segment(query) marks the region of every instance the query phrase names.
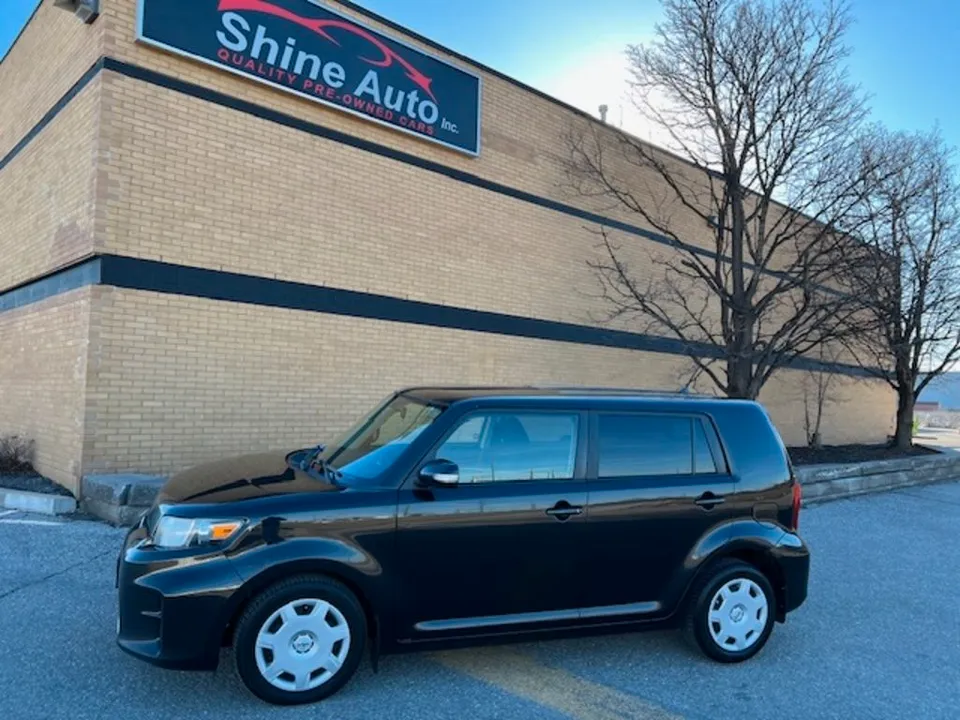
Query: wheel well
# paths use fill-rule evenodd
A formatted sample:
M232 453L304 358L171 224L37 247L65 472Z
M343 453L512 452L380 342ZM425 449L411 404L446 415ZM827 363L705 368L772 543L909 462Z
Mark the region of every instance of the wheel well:
M379 633L378 618L370 601L358 585L343 574L333 571L327 566L317 566L309 562L296 562L270 570L248 581L239 591L242 595L230 613L224 628L221 640L221 647L231 647L236 623L252 600L271 586L288 578L299 575L321 575L340 582L356 596L364 612L367 622L369 636L376 641Z
M784 577L780 566L770 554L760 549L750 548L738 548L724 555L724 557L743 561L755 567L766 576L773 588L776 596L777 612L777 618L780 622L785 618L786 592Z
M786 590L784 576L777 562L770 554L759 548L741 547L718 552L715 556L703 564L686 586L680 607L684 609L691 600L690 593L700 577L709 572L719 562L730 559L744 562L754 567L767 578L774 590L777 610L776 620L782 623L786 616Z

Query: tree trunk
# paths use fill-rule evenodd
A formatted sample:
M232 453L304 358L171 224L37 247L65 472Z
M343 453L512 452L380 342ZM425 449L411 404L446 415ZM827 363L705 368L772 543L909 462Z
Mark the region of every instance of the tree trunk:
M731 264L730 273L733 289L729 310L732 328L732 338L727 338L727 373L728 397L753 400L753 365L752 361L753 339L753 319L744 311L748 306L746 299L746 283L744 265L744 235L745 229L743 196L737 164L733 151L725 153L724 167L726 171L726 194L728 198L732 222L730 238L731 244L730 260Z
M753 376L753 368L750 358L731 357L727 361L727 395L732 398L747 399L756 399L752 396L751 383Z
M912 390L908 387L901 387L898 393L898 404L895 435L894 442L895 447L899 449L909 449L912 445L912 438L914 411L915 403Z

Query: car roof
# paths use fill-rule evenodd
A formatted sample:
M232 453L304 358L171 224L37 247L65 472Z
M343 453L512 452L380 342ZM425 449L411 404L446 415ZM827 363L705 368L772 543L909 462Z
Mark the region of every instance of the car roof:
M485 386L467 387L451 386L410 387L400 391L401 394L434 404L450 405L461 401L474 400L520 399L524 398L535 399L560 398L568 399L610 399L654 402L695 400L703 402L719 402L730 403L729 399L716 396L673 390L637 388L599 387L556 385L529 385L525 386Z

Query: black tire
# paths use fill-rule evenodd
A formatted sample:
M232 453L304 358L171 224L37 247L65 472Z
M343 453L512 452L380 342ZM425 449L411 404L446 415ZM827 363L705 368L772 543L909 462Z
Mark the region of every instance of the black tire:
M756 567L741 561L726 559L718 562L699 578L691 589L685 623L685 634L688 640L708 657L721 663L733 663L742 662L755 656L766 644L775 624L776 608L776 597L769 580ZM737 579L751 581L764 594L766 603L766 618L758 637L749 631L748 647L738 650L720 644L712 635L710 617L711 603L718 591L728 583ZM750 619L749 611L743 611L745 621ZM718 633L723 627L715 623Z
M332 695L342 688L355 673L362 657L367 636L367 622L362 606L354 594L342 584L328 577L317 575L300 575L283 580L265 590L251 601L238 621L234 637L234 651L236 671L247 688L260 699L275 705L294 705L318 702ZM345 620L349 631L349 644L342 663L323 684L308 690L287 690L276 686L266 679L259 669L256 642L261 628L274 613L287 604L300 600L322 600L336 608ZM272 655L261 655L266 658Z

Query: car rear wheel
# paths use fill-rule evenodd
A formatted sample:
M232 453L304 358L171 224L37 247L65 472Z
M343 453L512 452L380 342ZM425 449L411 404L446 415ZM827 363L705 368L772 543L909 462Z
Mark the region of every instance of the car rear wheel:
M728 663L741 662L755 656L766 643L772 631L775 620L775 595L768 579L755 567L739 561L724 560L700 579L692 590L686 625L686 634L704 654L717 661Z
M237 624L234 646L236 670L249 690L262 699L273 704L291 705L317 702L337 692L355 672L362 656L366 635L366 623L363 609L354 594L340 583L322 576L298 576L281 582L267 589L252 601Z

